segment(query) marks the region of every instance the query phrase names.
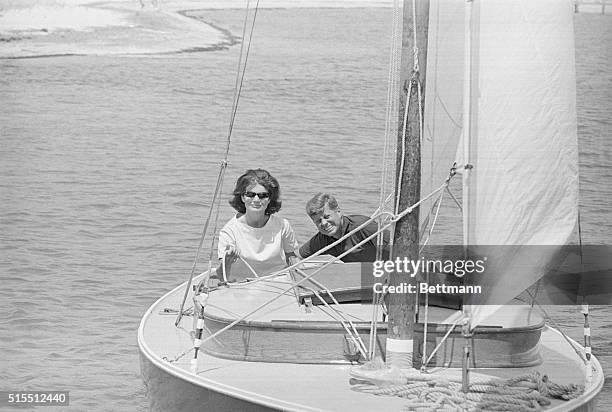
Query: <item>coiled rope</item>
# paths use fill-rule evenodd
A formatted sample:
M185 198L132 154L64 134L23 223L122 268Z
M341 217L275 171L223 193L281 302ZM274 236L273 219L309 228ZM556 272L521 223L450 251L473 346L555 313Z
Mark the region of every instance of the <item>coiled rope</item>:
M398 377L385 384L378 379L369 380L360 376L350 382L353 390L380 396L396 396L405 398L409 401L406 405L407 410L432 411L466 411L484 410L497 411L520 411L541 410L542 406L550 405L551 399L568 400L579 397L584 391L584 386L572 384L566 385L557 384L549 380L547 375L536 372L511 378L506 380L500 379L480 380L472 383L467 393L462 393L462 385L459 379L450 379L442 377L423 374L412 374L402 377L405 383L397 383Z

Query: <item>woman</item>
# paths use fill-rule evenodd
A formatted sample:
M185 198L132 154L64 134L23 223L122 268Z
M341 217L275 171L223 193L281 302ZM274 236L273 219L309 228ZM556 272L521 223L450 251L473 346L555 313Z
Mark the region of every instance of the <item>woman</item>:
M221 265L217 268L217 273L220 278L224 278L223 271L225 265L225 278L229 280L233 264L241 257L258 275L265 275L282 269L291 263L298 245L294 232L288 221L274 214L281 209L280 188L277 180L264 169L250 169L237 179L230 204L238 213L222 228L219 234L218 253ZM240 270L242 277L253 276L251 270L245 265Z

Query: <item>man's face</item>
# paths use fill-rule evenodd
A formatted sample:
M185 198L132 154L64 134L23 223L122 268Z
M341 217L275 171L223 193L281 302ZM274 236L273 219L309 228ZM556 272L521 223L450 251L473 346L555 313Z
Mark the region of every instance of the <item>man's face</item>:
M341 234L341 228L342 214L340 210L341 209L333 210L329 208L328 204L326 204L323 209L321 213L311 217L312 220L319 232L325 235L334 237L339 238Z

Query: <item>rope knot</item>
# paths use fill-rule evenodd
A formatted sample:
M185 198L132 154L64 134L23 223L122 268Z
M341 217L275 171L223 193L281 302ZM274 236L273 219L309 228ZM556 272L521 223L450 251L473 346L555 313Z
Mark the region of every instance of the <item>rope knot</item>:
M447 187L450 181L457 173L457 167L455 162L452 167L450 169L448 177L445 179L445 183Z
M546 397L549 396L550 391L547 383L548 379L547 375L542 375L541 377L538 372L534 372L534 380L537 385L538 389L538 391L541 395Z

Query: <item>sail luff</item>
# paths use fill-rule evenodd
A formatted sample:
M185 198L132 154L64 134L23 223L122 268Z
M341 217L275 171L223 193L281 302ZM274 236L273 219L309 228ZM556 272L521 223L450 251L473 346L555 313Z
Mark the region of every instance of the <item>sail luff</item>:
M464 66L463 89L463 144L460 150L463 150L463 164L458 166L463 166L462 190L463 206L462 210L463 222L463 245L470 245L470 204L469 200L470 188L470 150L472 142L471 123L471 102L472 84L471 80L472 70L472 14L473 4L472 0L466 0L465 4L464 17L465 21L464 26L465 33L464 42Z
M463 144L461 148L463 151L463 157L462 172L462 233L464 249L464 258L469 258L467 247L470 243L470 199L471 167L470 152L472 143L471 122L472 109L471 105L472 83L471 79L472 73L472 24L473 0L466 0L465 5L464 17L465 21L464 26L465 33L464 40L464 66L463 89ZM465 316L468 321L471 315L471 307L465 304L462 309Z

